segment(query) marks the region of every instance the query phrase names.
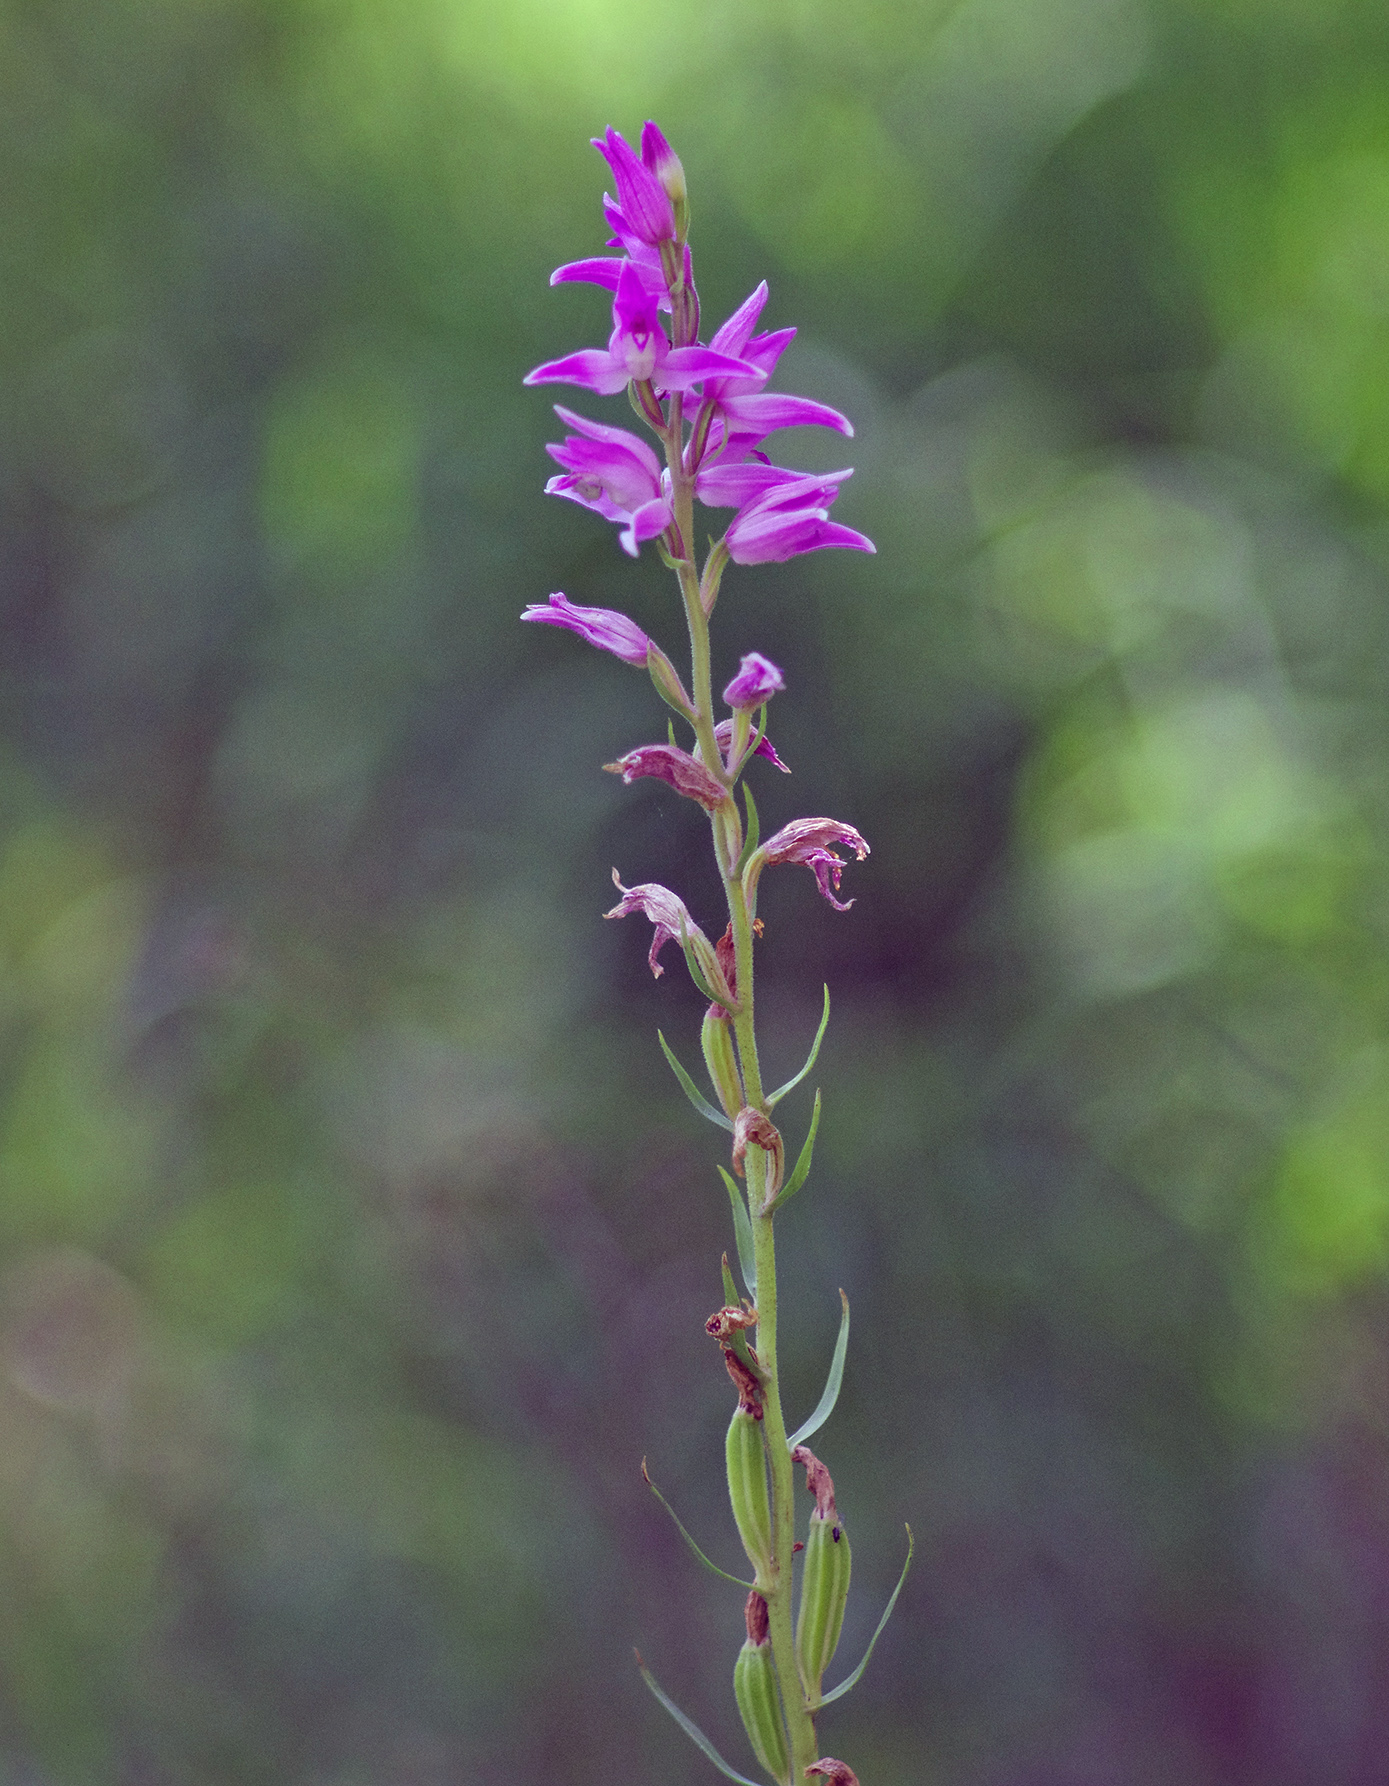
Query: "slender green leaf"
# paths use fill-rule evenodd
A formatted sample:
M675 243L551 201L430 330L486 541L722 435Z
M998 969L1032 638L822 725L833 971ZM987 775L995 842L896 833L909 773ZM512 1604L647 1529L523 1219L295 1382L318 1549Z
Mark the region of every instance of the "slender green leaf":
M676 739L674 731L673 722L668 719L668 741L673 748L676 747ZM658 692L662 692L663 698L668 699L664 694L664 691L659 690L658 684Z
M824 1004L822 1018L809 1054L803 1066L796 1075L771 1094L768 1100L768 1106L773 1106L799 1084L811 1070L815 1063L827 1025L830 1012L830 998L827 984L824 988Z
M666 1058L685 1093L696 1110L709 1121L731 1132L734 1124L704 1098L665 1040L662 1032L658 1028L658 1039Z
M770 1204L764 1206L764 1214L771 1214L777 1210L801 1189L810 1171L816 1134L821 1112L821 1093L817 1089L808 1133L790 1178Z
M788 1439L788 1447L792 1448L804 1442L824 1425L834 1409L842 1382L849 1334L850 1311L848 1299L841 1287L840 1292L842 1308L840 1327L824 1391L813 1413Z
M742 1786L761 1786L735 1771L719 1754L710 1741L664 1692L654 1678L639 1652L635 1652L640 1673L648 1688L691 1740L726 1777Z
M826 1705L844 1696L861 1678L874 1648L894 1608L912 1562L914 1550L914 1541L909 1524L906 1528L908 1537L908 1552L901 1575L862 1659L851 1675L829 1693L822 1696L820 1706Z
M726 1169L719 1165L718 1170L726 1185L732 1206L736 1246L740 1268L748 1294L755 1302L757 1279L753 1238L749 1213L742 1193L736 1181Z
M643 1477L648 1487L673 1520L681 1535L697 1559L707 1570L745 1589L751 1589L754 1584L732 1575L718 1567L706 1556L680 1520L673 1508L653 1482L648 1472L645 1458L641 1465Z
M737 1287L730 1268L726 1250L722 1255L721 1262L722 1277L726 1306L739 1306L739 1301Z
M740 879L751 855L757 847L760 837L760 817L749 786L744 781L743 792L747 813L747 830L745 840L733 873L734 880Z

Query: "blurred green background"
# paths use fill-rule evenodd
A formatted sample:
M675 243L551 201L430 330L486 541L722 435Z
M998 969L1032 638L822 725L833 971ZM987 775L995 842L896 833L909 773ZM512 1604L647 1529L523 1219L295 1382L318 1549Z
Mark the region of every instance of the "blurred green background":
M845 408L859 427L839 517L876 537L876 559L834 552L725 579L716 674L755 647L787 669L772 728L795 777L757 776L765 823L830 812L872 840L840 917L802 873L767 877L761 1001L770 1073L794 1070L831 984L817 1172L784 1221L785 1365L793 1419L819 1394L843 1284L856 1309L845 1395L820 1443L856 1545L846 1664L871 1633L913 1523L919 1562L862 1686L824 1716L823 1741L874 1786L1384 1786L1389 1703L1389 14L1374 0L178 0L2 0L0 40L0 1779L4 1786L692 1786L715 1777L640 1687L631 1645L741 1768L751 1767L729 1692L740 1596L697 1570L639 1479L641 1456L719 1561L736 1557L720 1476L729 1387L703 1327L729 1237L718 1155L658 1057L657 1023L691 1060L701 1003L682 975L649 979L646 925L603 925L611 871L675 886L714 925L702 815L649 784L625 790L598 765L665 728L643 678L518 613L553 590L628 611L674 650L682 638L668 577L589 513L540 497L556 422L524 370L608 334L603 293L545 284L552 265L601 249L599 131L658 118L686 162L706 331L766 275L769 327L800 326L778 383ZM843 444L784 437L780 461L828 468ZM798 1146L812 1087L782 1107Z

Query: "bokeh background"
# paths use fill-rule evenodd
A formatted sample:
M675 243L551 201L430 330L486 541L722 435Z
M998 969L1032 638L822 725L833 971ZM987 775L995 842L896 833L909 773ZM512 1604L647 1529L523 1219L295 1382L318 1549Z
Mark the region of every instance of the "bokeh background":
M800 873L767 878L761 1002L771 1074L793 1071L832 987L817 1170L783 1223L786 1373L793 1419L819 1395L843 1285L856 1311L845 1393L822 1443L856 1547L845 1666L868 1639L914 1526L918 1564L861 1687L824 1716L823 1740L872 1786L1383 1786L1389 1717L1389 16L1369 0L2 0L0 71L0 1779L7 1786L692 1786L715 1776L640 1686L631 1646L741 1768L752 1768L728 1692L741 1597L697 1569L639 1479L641 1457L718 1559L735 1563L719 1478L730 1388L703 1329L729 1235L717 1136L694 1118L655 1049L656 1024L694 1059L698 995L645 969L646 925L604 925L610 869L675 885L714 924L701 815L651 784L624 789L598 765L665 728L645 679L518 612L552 590L625 610L676 649L673 594L650 552L632 566L597 517L540 496L555 421L526 368L607 335L604 295L546 275L602 243L595 132L658 118L686 162L706 319L770 279L769 326L800 325L778 382L852 413L856 472L836 511L879 545L727 577L716 673L756 647L786 667L773 733L795 776L758 772L765 822L830 812L872 840L841 917ZM783 436L782 461L828 468L843 445ZM812 1086L781 1107L798 1146Z

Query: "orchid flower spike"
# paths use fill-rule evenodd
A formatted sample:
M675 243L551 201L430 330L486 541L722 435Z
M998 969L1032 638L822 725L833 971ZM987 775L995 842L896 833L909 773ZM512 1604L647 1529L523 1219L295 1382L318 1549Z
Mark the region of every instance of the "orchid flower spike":
M551 283L592 282L611 295L608 341L533 368L526 384L570 383L604 397L623 393L658 443L556 406L565 436L545 449L559 468L545 489L617 525L621 548L634 558L648 540L677 579L691 643L691 692L661 648L623 612L574 604L560 592L526 608L522 619L564 627L631 666L645 666L656 691L695 737L640 745L603 767L627 783L653 778L706 810L729 923L714 944L676 893L655 882L626 887L612 870L619 899L607 919L640 914L653 926L647 964L658 979L665 945L679 942L692 983L705 1000L700 1047L717 1104L710 1103L661 1036L661 1045L684 1091L700 1114L732 1133L731 1171L719 1168L732 1199L735 1241L749 1301L741 1303L727 1254L723 1257L724 1305L709 1322L739 1395L724 1447L731 1510L757 1578L745 1606L747 1639L734 1666L734 1696L753 1750L780 1785L859 1786L847 1763L817 1755L816 1712L854 1683L863 1666L828 1697L819 1687L838 1640L850 1579L850 1551L827 1468L807 1447L767 1444L765 1433L784 1433L776 1359L776 1271L771 1218L807 1178L821 1106L819 1092L800 1157L785 1184L786 1145L771 1108L811 1071L829 1015L829 998L805 1067L778 1092L763 1095L753 1005L757 886L767 865L798 864L811 870L821 895L841 913L853 903L837 897L849 850L861 862L870 848L855 827L823 816L795 819L764 842L752 789L734 794L754 753L789 773L764 733L767 703L787 686L781 667L757 651L746 652L722 692L731 716L715 720L709 625L727 567L779 561L832 546L873 553L872 540L829 517L849 469L811 474L774 464L760 444L776 430L814 424L852 437L849 419L822 402L764 389L796 332L791 328L757 332L769 295L764 281L701 346L684 168L662 131L648 120L636 149L611 126L595 144L612 174L617 198L603 194L608 252L558 267ZM803 1465L815 1506L804 1545L795 1541L792 1459ZM849 1313L846 1299L829 1385L809 1429L826 1419L842 1374ZM666 1697L638 1657L647 1685L727 1775L741 1780ZM733 512L705 552L693 504ZM804 1551L794 1636L790 1619L794 1551ZM756 1352L743 1335L756 1326Z

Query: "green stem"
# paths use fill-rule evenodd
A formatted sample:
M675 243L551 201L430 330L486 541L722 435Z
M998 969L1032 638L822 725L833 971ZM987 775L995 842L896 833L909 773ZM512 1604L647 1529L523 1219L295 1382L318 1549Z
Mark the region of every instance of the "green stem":
M746 1174L757 1277L757 1357L763 1376L763 1437L770 1471L773 1551L772 1570L766 1591L770 1636L783 1698L792 1753L792 1781L800 1781L818 1753L814 1722L807 1711L795 1651L792 1611L794 1524L793 1472L779 1390L777 1351L777 1285L773 1217L760 1213L765 1200L767 1155L755 1145L747 1149ZM734 936L739 1009L734 1023L747 1100L750 1106L766 1111L758 1058L753 1011L753 934L741 883L724 872Z
M794 1523L794 1492L792 1464L780 1399L777 1363L777 1292L773 1219L753 1213L753 1234L757 1273L757 1358L763 1374L763 1436L770 1470L773 1556L771 1576L766 1588L770 1634L790 1740L793 1783L803 1780L805 1768L818 1757L815 1727L807 1708L796 1658L792 1614ZM748 1148L747 1179L749 1198L756 1213L764 1199L766 1154L755 1147Z
M765 1584L771 1642L781 1689L791 1749L791 1782L796 1786L818 1754L814 1722L806 1706L795 1650L792 1614L794 1522L793 1472L780 1396L777 1360L777 1289L773 1218L761 1213L766 1191L766 1153L750 1145L745 1164L757 1276L757 1356L763 1379L763 1437L770 1474L773 1554L770 1574ZM691 641L694 726L703 763L725 784L729 782L714 736L709 628L694 559L694 478L684 469L681 402L675 394L664 441L671 478L675 519L686 553L677 570ZM711 814L716 858L725 887L733 936L738 1007L734 1025L746 1101L753 1109L768 1111L760 1074L753 1013L753 930L741 879L733 874L741 843L741 824L731 792L723 806Z

